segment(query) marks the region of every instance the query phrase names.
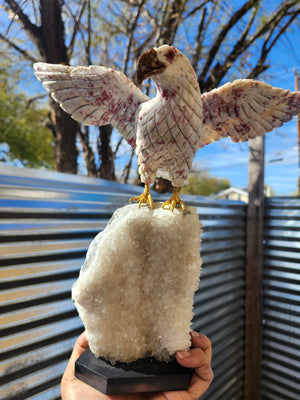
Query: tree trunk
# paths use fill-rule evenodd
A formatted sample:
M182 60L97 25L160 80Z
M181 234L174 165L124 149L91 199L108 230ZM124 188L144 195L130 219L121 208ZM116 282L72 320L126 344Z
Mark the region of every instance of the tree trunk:
M65 38L64 25L61 13L61 2L57 0L50 1L48 0L40 0L41 24L41 46L39 46L40 53L45 62L60 64L68 64L69 60L65 43ZM77 158L78 154L76 146L76 135L79 127L77 123L67 114L50 98L51 114L56 133L56 140L55 153L56 167L57 171L77 174Z
M160 177L155 179L152 189L159 193L164 193L171 192L172 190L172 185L170 181L166 179Z
M263 223L264 201L264 141L265 137L258 137L249 142L250 151L249 156L249 183L248 187L249 199L247 210L247 239L246 246L247 250L246 284L246 297L245 301L246 317L245 348L245 389L244 398L248 400L256 400L261 398L261 379L263 323L262 296L263 268Z
M78 126L77 122L76 122L67 114L51 99L50 101L51 111L51 115L55 129L55 152L56 170L60 172L64 172L73 174L77 174L77 158L78 154L76 146L76 137Z
M80 140L82 145L83 149L84 158L86 163L87 175L92 177L96 177L97 175L96 167L95 162L95 157L94 152L89 143L89 128L88 126L84 126L84 130L81 129L78 131Z
M99 126L99 128L98 149L99 156L101 163L99 171L99 177L111 181L115 181L114 157L114 153L112 150L110 142L112 131L112 125Z

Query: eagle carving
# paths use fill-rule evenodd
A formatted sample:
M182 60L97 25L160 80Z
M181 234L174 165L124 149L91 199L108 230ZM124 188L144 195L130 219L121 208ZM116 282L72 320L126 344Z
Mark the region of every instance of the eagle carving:
M75 67L42 63L34 63L35 75L62 109L84 125L99 125L112 124L136 151L141 179L145 185L144 192L139 196L130 200L152 206L153 203L149 187L156 177L163 177L170 180L174 188L173 196L162 206L173 209L178 206L184 210L185 206L179 195L179 189L187 183L194 156L198 149L222 138L229 136L232 141L239 142L261 136L288 121L300 112L300 93L273 87L262 82L246 79L240 79L222 86L207 93L201 94L195 72L186 56L173 46L164 45L158 48L152 48L141 55L138 61L137 72L137 81L139 85L150 76L157 86L156 96L151 99L137 86L121 72L101 66Z

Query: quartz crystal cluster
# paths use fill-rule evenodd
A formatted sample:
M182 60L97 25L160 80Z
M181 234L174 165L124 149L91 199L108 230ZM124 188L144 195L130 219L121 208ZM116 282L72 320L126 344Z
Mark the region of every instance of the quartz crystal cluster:
M85 327L91 351L97 356L102 357L112 362L131 362L141 358L154 357L159 360L168 361L176 351L189 348L194 293L198 286L201 267L200 248L201 224L194 208L188 206L185 212L176 210L172 213L162 209L159 204L155 203L153 209L146 207L140 208L136 205L128 205L116 211L104 230L97 235L90 246L79 276L72 289L72 296Z

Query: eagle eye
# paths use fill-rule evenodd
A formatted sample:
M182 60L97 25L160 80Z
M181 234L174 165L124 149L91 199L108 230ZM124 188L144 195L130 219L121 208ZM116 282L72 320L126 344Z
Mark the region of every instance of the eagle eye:
M174 59L175 55L175 51L171 49L171 51L170 49L166 55L167 59L169 59L171 61Z

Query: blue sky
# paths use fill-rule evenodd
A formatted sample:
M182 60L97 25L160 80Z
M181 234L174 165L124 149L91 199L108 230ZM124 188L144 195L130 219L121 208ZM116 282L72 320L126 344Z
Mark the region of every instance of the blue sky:
M299 172L298 163L298 143L296 117L293 120L285 124L280 128L274 130L265 135L265 184L270 185L274 194L283 196L286 195L296 195L297 189ZM240 188L246 189L248 185L248 160L249 150L248 143L242 143L238 144L234 143L229 139L222 139L221 141L213 143L203 148L198 151L194 160L194 169L205 169L213 176L221 178L228 178L233 186ZM295 70L300 73L300 32L299 28L295 28L295 32L289 32L282 37L277 43L275 47L270 53L268 59L271 67L258 79L274 86L295 91ZM122 168L123 164L122 156L116 163L117 170ZM133 177L136 169L134 165L133 172Z
M285 124L281 127L270 132L265 137L265 183L271 186L273 192L277 195L291 195L296 194L299 174L298 161L298 138L297 133L296 116L293 120ZM216 142L198 151L195 160L196 163L205 168L214 176L228 178L233 186L240 188L246 188L248 184L248 143L235 144L228 139L223 139L219 142ZM279 87L284 89L295 90L295 70L300 73L300 32L298 28L294 34L290 32L278 42L277 46L271 53L269 58L271 66L266 72L265 76L258 78L274 86Z
M298 163L298 145L296 117L292 121L266 135L266 150L265 183L271 186L274 193L278 195L291 195L296 193L299 172ZM248 184L248 143L235 144L228 139L224 139L199 150L196 155L194 162L194 169L205 169L213 176L230 179L232 185L241 188L246 188ZM300 29L295 27L295 33L290 32L280 39L268 58L271 66L260 79L272 85L286 89L294 90L294 69L298 70L300 75ZM31 67L24 69L24 82L29 81L31 92L39 93L43 90L39 82L28 78L33 76ZM128 159L128 148L125 144L122 150L127 156L120 155L116 162L116 169L119 174ZM136 176L136 163L132 169L132 178ZM114 140L115 144L120 136L116 135ZM0 16L6 16L0 8ZM85 172L83 167L80 172Z
M295 116L293 120L265 135L265 184L270 185L274 194L282 196L292 195L296 195L299 174L298 161L298 142L296 120ZM220 178L226 178L230 180L232 186L244 189L248 187L248 164L249 146L247 142L237 144L232 142L228 137L198 150L194 160L193 168L197 170L204 169L208 171L212 176ZM289 33L289 39L283 38L271 54L269 58L271 66L266 72L265 76L258 78L261 80L274 86L279 87L284 89L295 90L295 69L300 72L300 49L295 43L300 42L299 31L295 34ZM123 149L116 162L116 166L117 174L120 175L123 168L128 159L128 148L125 143ZM133 180L136 175L136 162L134 162L131 175ZM115 144L118 141L119 137L117 134L114 139ZM293 47L289 46L290 41L294 43Z
M298 137L297 133L296 116L292 121L275 130L266 134L265 139L265 184L270 185L275 195L292 195L296 193L297 189L299 172L298 149ZM222 139L221 141L213 143L198 151L194 161L196 168L199 166L208 170L214 176L221 178L228 178L233 186L240 188L247 188L248 184L248 143L242 143L238 144L232 143L230 139ZM274 86L279 87L284 89L295 90L295 70L300 74L300 32L299 27L295 27L293 32L289 31L280 38L270 53L268 59L271 67L258 79ZM234 2L240 3L240 0L234 0ZM273 7L271 1L269 7Z

